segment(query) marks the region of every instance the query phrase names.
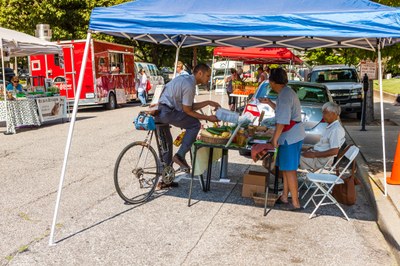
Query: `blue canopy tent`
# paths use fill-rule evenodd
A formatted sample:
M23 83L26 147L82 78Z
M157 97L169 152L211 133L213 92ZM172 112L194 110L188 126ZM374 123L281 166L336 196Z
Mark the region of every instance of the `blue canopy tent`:
M325 47L336 48L354 47L378 52L380 90L382 99L381 70L381 57L380 50L386 45L391 45L400 41L400 9L386 6L366 0L338 0L334 1L316 0L265 0L252 6L247 1L235 0L205 0L201 1L187 0L139 0L110 7L95 8L92 12L89 25L89 29L81 72L85 69L91 33L102 33L132 39L177 47L177 54L175 62L177 62L180 48L196 46L271 47L285 47L305 50ZM49 243L54 244L53 239L58 209L77 110L79 98L75 98L75 102L66 147L64 160ZM385 187L386 195L386 167L383 112L381 112ZM80 95L82 85L83 73L79 80L76 95Z

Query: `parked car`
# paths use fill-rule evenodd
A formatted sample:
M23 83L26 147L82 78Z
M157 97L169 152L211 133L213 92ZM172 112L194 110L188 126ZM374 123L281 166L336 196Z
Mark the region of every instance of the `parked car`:
M14 70L12 68L6 67L5 68L5 78L7 82L11 82L12 77L16 76L15 75ZM1 67L0 69L0 78L2 81L3 77L3 71Z
M308 81L320 83L326 85L330 91L334 101L340 105L343 112L352 113L356 113L358 119L361 119L362 103L363 99L362 94L363 90L355 67L344 65L321 65L314 67L308 77Z
M305 126L306 136L304 143L309 144L314 144L319 141L320 137L325 129L327 125L323 120L322 110L321 109L323 104L329 101L334 102L328 89L325 85L316 83L295 81L289 81L288 85L297 93L301 104L302 120ZM262 111L264 111L263 123L267 125L267 126L276 123L274 122L275 112L269 105L260 103L258 99L261 98L267 97L274 101L277 98L277 94L271 90L268 81L265 81L260 84L255 93L245 107L243 113L250 113L255 120L255 123L258 123L258 119Z
M161 69L161 73L164 79L165 84L169 82L173 77L174 72L172 68L168 67L162 67Z

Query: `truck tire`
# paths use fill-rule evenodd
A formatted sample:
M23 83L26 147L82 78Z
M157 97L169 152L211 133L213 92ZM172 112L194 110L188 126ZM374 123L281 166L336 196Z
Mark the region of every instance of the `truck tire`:
M109 95L109 99L107 103L105 104L105 108L108 110L112 110L116 108L117 106L115 94L111 92Z

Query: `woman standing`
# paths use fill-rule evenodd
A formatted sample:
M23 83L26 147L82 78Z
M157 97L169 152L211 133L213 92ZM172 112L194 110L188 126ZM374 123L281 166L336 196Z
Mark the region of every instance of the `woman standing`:
M141 107L143 107L147 106L146 101L146 91L147 79L148 81L147 76L144 69L143 68L139 70L140 78L139 76L138 89L138 97L142 104Z
M236 70L232 68L231 71L231 75L228 77L227 77L225 81L227 85L226 84L226 88L228 96L228 102L229 108L231 111L235 111L236 100L235 97L229 95L232 93L233 93L233 81L241 80Z
M272 89L279 94L275 104L269 99L258 99L263 103L269 104L275 110L276 120L276 127L271 142L276 149L279 146L276 164L282 172L284 185L283 193L278 200L277 203L285 204L289 210L296 211L301 209L298 197L298 190L297 171L299 164L302 145L305 135L304 126L301 119L301 109L300 102L296 93L291 88L287 86L288 80L286 71L281 68L277 68L270 71L269 82ZM288 194L290 191L293 202L290 204L288 200Z

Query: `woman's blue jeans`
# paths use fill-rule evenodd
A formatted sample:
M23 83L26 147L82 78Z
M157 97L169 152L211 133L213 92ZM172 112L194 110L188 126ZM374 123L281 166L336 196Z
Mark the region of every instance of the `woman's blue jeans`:
M141 91L143 92L138 92L138 96L140 101L141 101L142 105L145 105L146 103L146 95L145 91Z

